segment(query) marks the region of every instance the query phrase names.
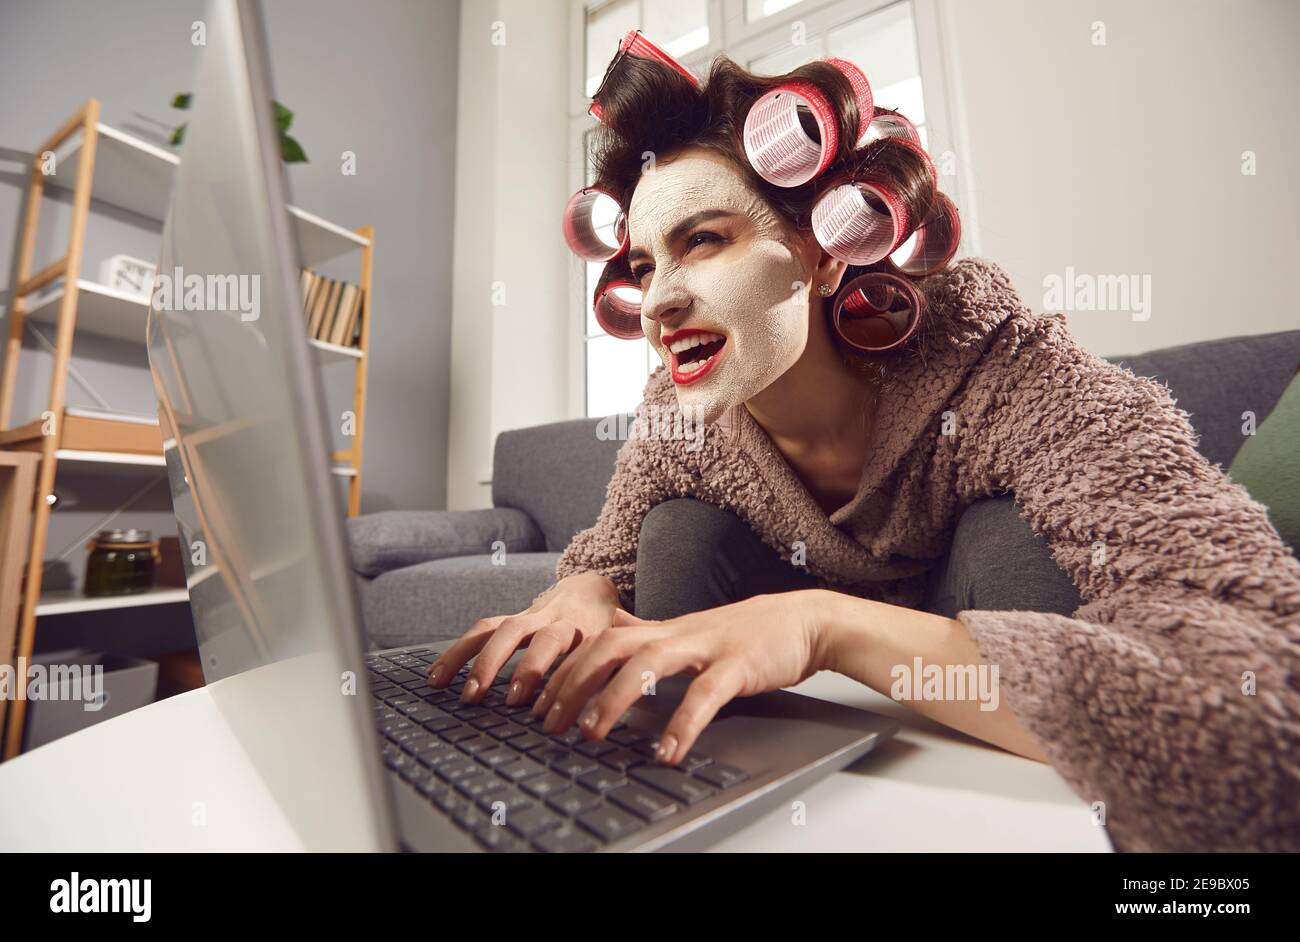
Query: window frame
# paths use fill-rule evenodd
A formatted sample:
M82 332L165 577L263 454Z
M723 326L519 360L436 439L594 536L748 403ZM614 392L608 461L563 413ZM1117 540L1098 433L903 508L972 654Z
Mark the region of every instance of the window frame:
M940 187L954 199L962 215L962 254L980 255L974 188L969 160L960 156L968 152L962 97L954 82L958 68L954 34L946 0L804 0L751 24L745 20L745 0L708 0L709 43L678 60L697 74L704 74L715 56L724 52L744 64L782 46L793 22L804 21L808 35L818 35L901 2L911 2L922 86L925 97L928 150L935 159L949 149L956 155L955 176L943 180ZM586 113L591 100L585 95L586 12L621 0L569 0L570 32L569 79L569 194L585 184L584 136L597 122ZM570 296L575 314L569 317L569 369L567 398L571 417L586 417L587 353L585 263L570 254Z

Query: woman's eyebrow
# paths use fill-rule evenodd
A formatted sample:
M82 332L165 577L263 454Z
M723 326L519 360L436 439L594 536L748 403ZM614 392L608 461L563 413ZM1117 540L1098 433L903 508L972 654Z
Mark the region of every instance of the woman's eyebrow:
M734 211L719 208L700 210L684 218L672 227L667 236L666 241L671 244L683 237L688 231L698 224L720 217L737 215ZM649 258L649 251L639 246L631 248L628 255L628 262L640 258Z

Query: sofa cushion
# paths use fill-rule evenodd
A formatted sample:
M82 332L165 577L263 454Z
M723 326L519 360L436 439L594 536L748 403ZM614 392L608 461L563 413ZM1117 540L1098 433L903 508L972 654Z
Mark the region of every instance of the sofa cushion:
M1297 461L1297 449L1300 442L1300 375L1293 379L1274 410L1258 427L1255 434L1247 437L1230 468L1230 475L1234 481L1246 487L1251 496L1267 508L1272 522L1284 541L1295 552L1300 545L1300 465Z
M1200 438L1198 448L1210 461L1227 467L1245 440L1242 432L1243 412L1254 412L1257 424L1270 414L1300 364L1300 329L1261 335L1227 338L1167 348L1140 355L1106 358L1132 370L1137 375L1154 377L1168 384L1178 406L1187 411Z
M484 555L441 559L387 572L373 579L357 579L366 633L373 648L385 648L459 637L481 618L524 611L553 581L559 553L507 553L503 565L493 565L490 557Z
M366 576L375 576L388 571L434 560L463 556L485 558L491 555L500 542L507 553L523 553L543 550L542 533L525 513L510 507L464 511L389 511L359 516L346 520L354 570Z
M622 442L615 439L605 440L597 434L603 418L575 420L504 432L499 435L495 446L492 494L494 506L518 508L537 521L545 540L546 551L559 552L565 548L576 533L593 525L603 505L607 486L613 474L615 459Z

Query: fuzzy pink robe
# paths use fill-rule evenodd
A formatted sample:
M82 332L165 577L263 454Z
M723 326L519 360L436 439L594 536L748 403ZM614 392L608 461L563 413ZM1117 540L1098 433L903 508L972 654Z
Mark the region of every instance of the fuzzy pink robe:
M925 572L945 553L963 508L981 498L1009 490L1086 602L1071 617L1033 612L964 611L957 615L989 662L999 665L1003 694L1015 714L1081 798L1105 804L1107 828L1117 848L1128 850L1300 850L1300 562L1285 548L1262 507L1196 451L1194 431L1163 385L1098 359L1071 338L1062 315L1036 316L1024 305L999 265L968 258L921 283L929 304L953 316L956 331L930 335L915 354L893 368L894 382L881 393L873 448L854 499L828 518L743 406L709 428L704 445L635 437L623 445L598 523L575 537L558 563L557 576L595 569L613 579L631 610L640 524L649 508L672 497L691 496L734 511L784 557L802 540L809 571L833 589L913 608L921 604ZM648 382L644 402L671 409L676 404L671 381L661 366ZM956 434L943 435L944 412L951 412Z

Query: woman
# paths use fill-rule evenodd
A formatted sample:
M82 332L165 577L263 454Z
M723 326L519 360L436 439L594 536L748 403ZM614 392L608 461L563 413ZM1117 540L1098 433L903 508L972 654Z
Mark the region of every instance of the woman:
M672 61L623 50L597 96L596 182L625 212L626 238L600 282L640 286L639 327L665 364L650 377L639 415L678 412L706 423L704 442L635 436L622 447L598 523L575 537L557 566L558 581L524 612L480 621L431 667L430 683L443 687L477 654L462 699L477 701L515 649L527 646L513 677L508 702L524 703L543 686L534 708L552 734L577 723L585 736L599 740L640 696L645 676L697 675L659 740L658 760L678 763L712 717L729 699L790 686L820 670L838 671L888 695L910 664L997 668L1003 689L995 710L974 699L912 700L918 713L1013 752L1053 764L1086 802L1105 802L1109 834L1120 849L1297 849L1300 835L1300 569L1257 504L1198 453L1190 424L1162 386L1091 356L1072 339L1062 317L1031 314L997 265L972 258L905 281L888 259L852 266L809 229L818 199L845 176L877 181L892 219L932 220L938 203L927 159L887 137L866 141L863 90L839 67L817 62L780 78L758 78L721 57L702 86ZM958 610L955 619L919 610L928 572L950 547L958 518L974 501L1010 493L1084 601L1072 615L1027 611ZM834 126L804 129L829 144L825 170L803 184L774 186L746 151L743 122L763 93L799 82L819 88L833 108Z

